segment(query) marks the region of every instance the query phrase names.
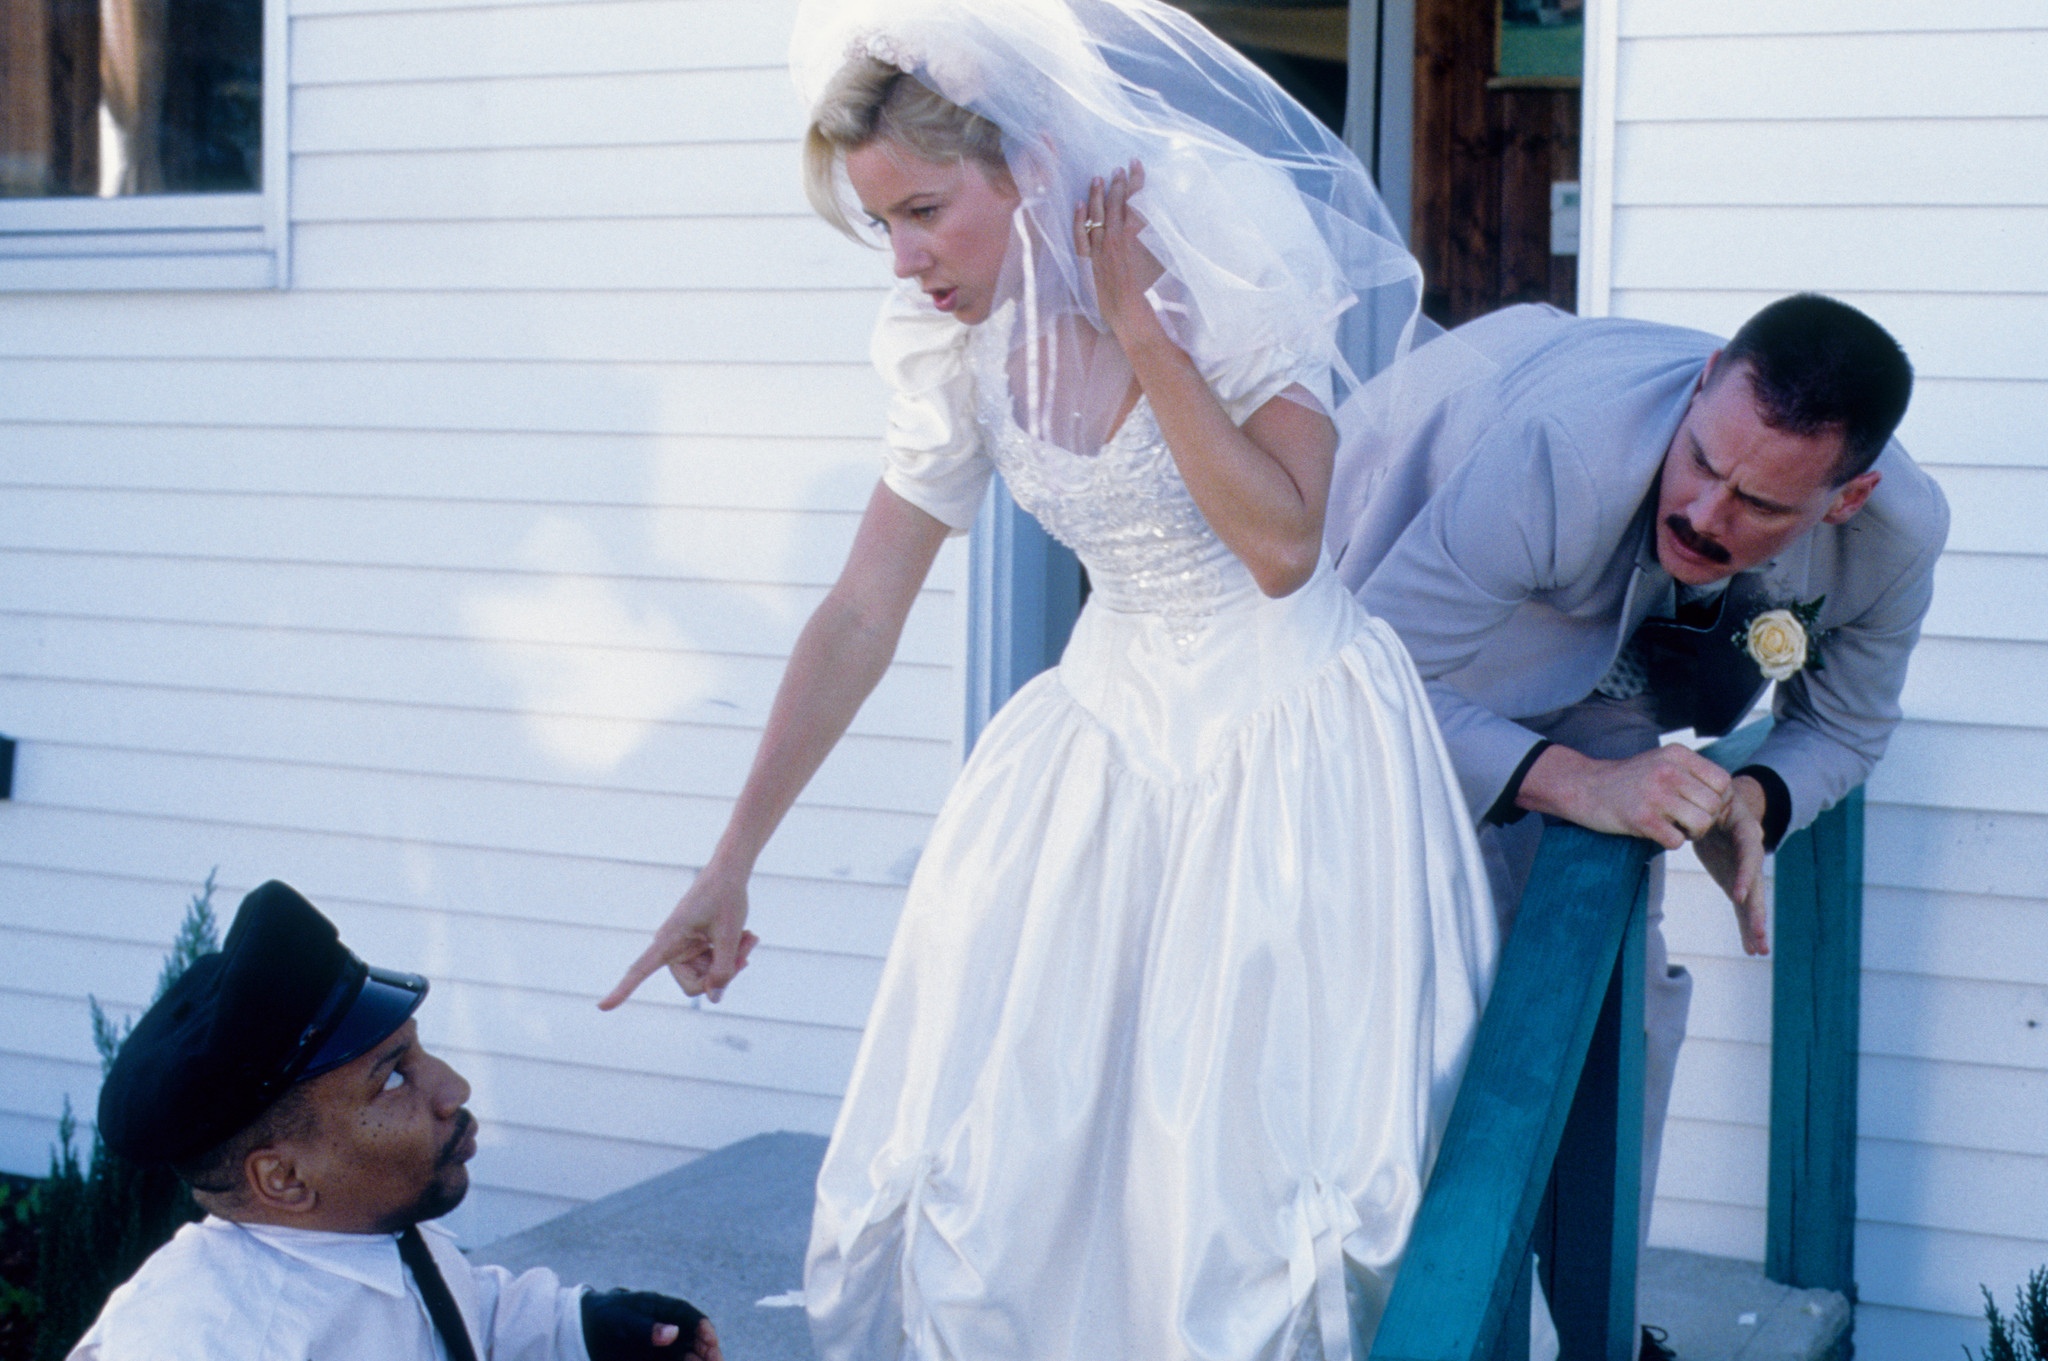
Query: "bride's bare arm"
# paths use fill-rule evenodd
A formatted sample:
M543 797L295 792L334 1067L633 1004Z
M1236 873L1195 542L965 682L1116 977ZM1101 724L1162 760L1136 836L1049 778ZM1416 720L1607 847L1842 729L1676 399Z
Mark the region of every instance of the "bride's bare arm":
M746 884L760 851L880 679L894 653L906 616L948 531L944 524L878 484L869 502L844 569L802 631L770 711L761 744L726 829L712 855L645 950L598 1006L607 1010L621 1004L657 969L667 965L686 995L711 994L713 1001L744 964L754 938L744 929L747 912Z
M1093 262L1099 308L1131 364L1191 495L1216 533L1247 566L1264 594L1283 597L1306 583L1318 559L1336 444L1335 426L1324 413L1281 395L1263 405L1239 428L1228 415L1189 356L1166 333L1144 295L1159 276L1159 265L1137 239L1144 220L1128 207L1128 197L1143 185L1143 167L1136 163L1092 187L1087 207L1076 212L1076 248Z

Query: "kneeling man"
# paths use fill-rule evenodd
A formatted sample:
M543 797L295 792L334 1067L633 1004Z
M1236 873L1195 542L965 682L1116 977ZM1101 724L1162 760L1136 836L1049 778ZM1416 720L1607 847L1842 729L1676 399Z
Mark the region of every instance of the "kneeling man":
M292 888L271 881L245 898L220 952L199 958L144 1016L124 1044L101 1090L99 1128L108 1148L141 1164L171 1166L209 1216L184 1228L114 1294L69 1361L361 1358L431 1361L722 1361L715 1331L684 1301L648 1293L588 1293L539 1268L515 1277L499 1266L471 1267L436 1220L463 1200L476 1143L466 1080L420 1045L412 1015L428 991L424 978L367 967L341 944L335 927Z

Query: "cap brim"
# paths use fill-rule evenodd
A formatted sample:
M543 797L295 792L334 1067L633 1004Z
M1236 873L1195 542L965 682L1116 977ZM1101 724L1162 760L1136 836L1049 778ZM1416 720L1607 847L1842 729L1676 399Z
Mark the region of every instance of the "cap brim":
M361 988L343 1016L295 1080L306 1080L341 1066L358 1057L399 1028L421 1004L428 990L428 980L417 975L369 967Z

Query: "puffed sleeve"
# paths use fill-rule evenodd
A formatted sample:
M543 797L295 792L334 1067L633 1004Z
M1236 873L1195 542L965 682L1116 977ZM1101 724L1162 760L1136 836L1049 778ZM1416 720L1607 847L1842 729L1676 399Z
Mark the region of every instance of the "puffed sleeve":
M914 288L898 287L883 306L871 341L871 359L892 392L887 421L883 480L892 491L949 526L953 534L965 532L975 520L993 470L973 417L971 380L965 363L966 325L936 310Z
M1315 355L1278 348L1261 353L1242 354L1219 361L1206 362L1198 347L1194 357L1208 384L1233 422L1240 426L1264 404L1291 387L1300 386L1314 399L1323 414L1328 415L1334 411L1329 363Z

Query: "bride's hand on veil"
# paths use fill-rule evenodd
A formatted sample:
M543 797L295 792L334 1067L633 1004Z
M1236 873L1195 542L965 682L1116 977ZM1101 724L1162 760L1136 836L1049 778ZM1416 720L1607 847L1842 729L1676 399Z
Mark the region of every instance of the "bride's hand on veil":
M1143 188L1145 177L1142 163L1134 159L1127 168L1093 181L1086 202L1076 209L1074 223L1076 254L1091 261L1099 311L1112 332L1127 349L1135 338L1164 332L1145 295L1164 273L1161 264L1138 239L1147 220L1130 205L1129 198Z
M611 1010L625 1001L652 974L666 965L686 996L705 996L715 1003L736 974L744 968L758 937L744 928L748 905L744 879L731 883L708 870L700 874L658 930L648 948L631 965L616 987L598 1003L601 1010Z

